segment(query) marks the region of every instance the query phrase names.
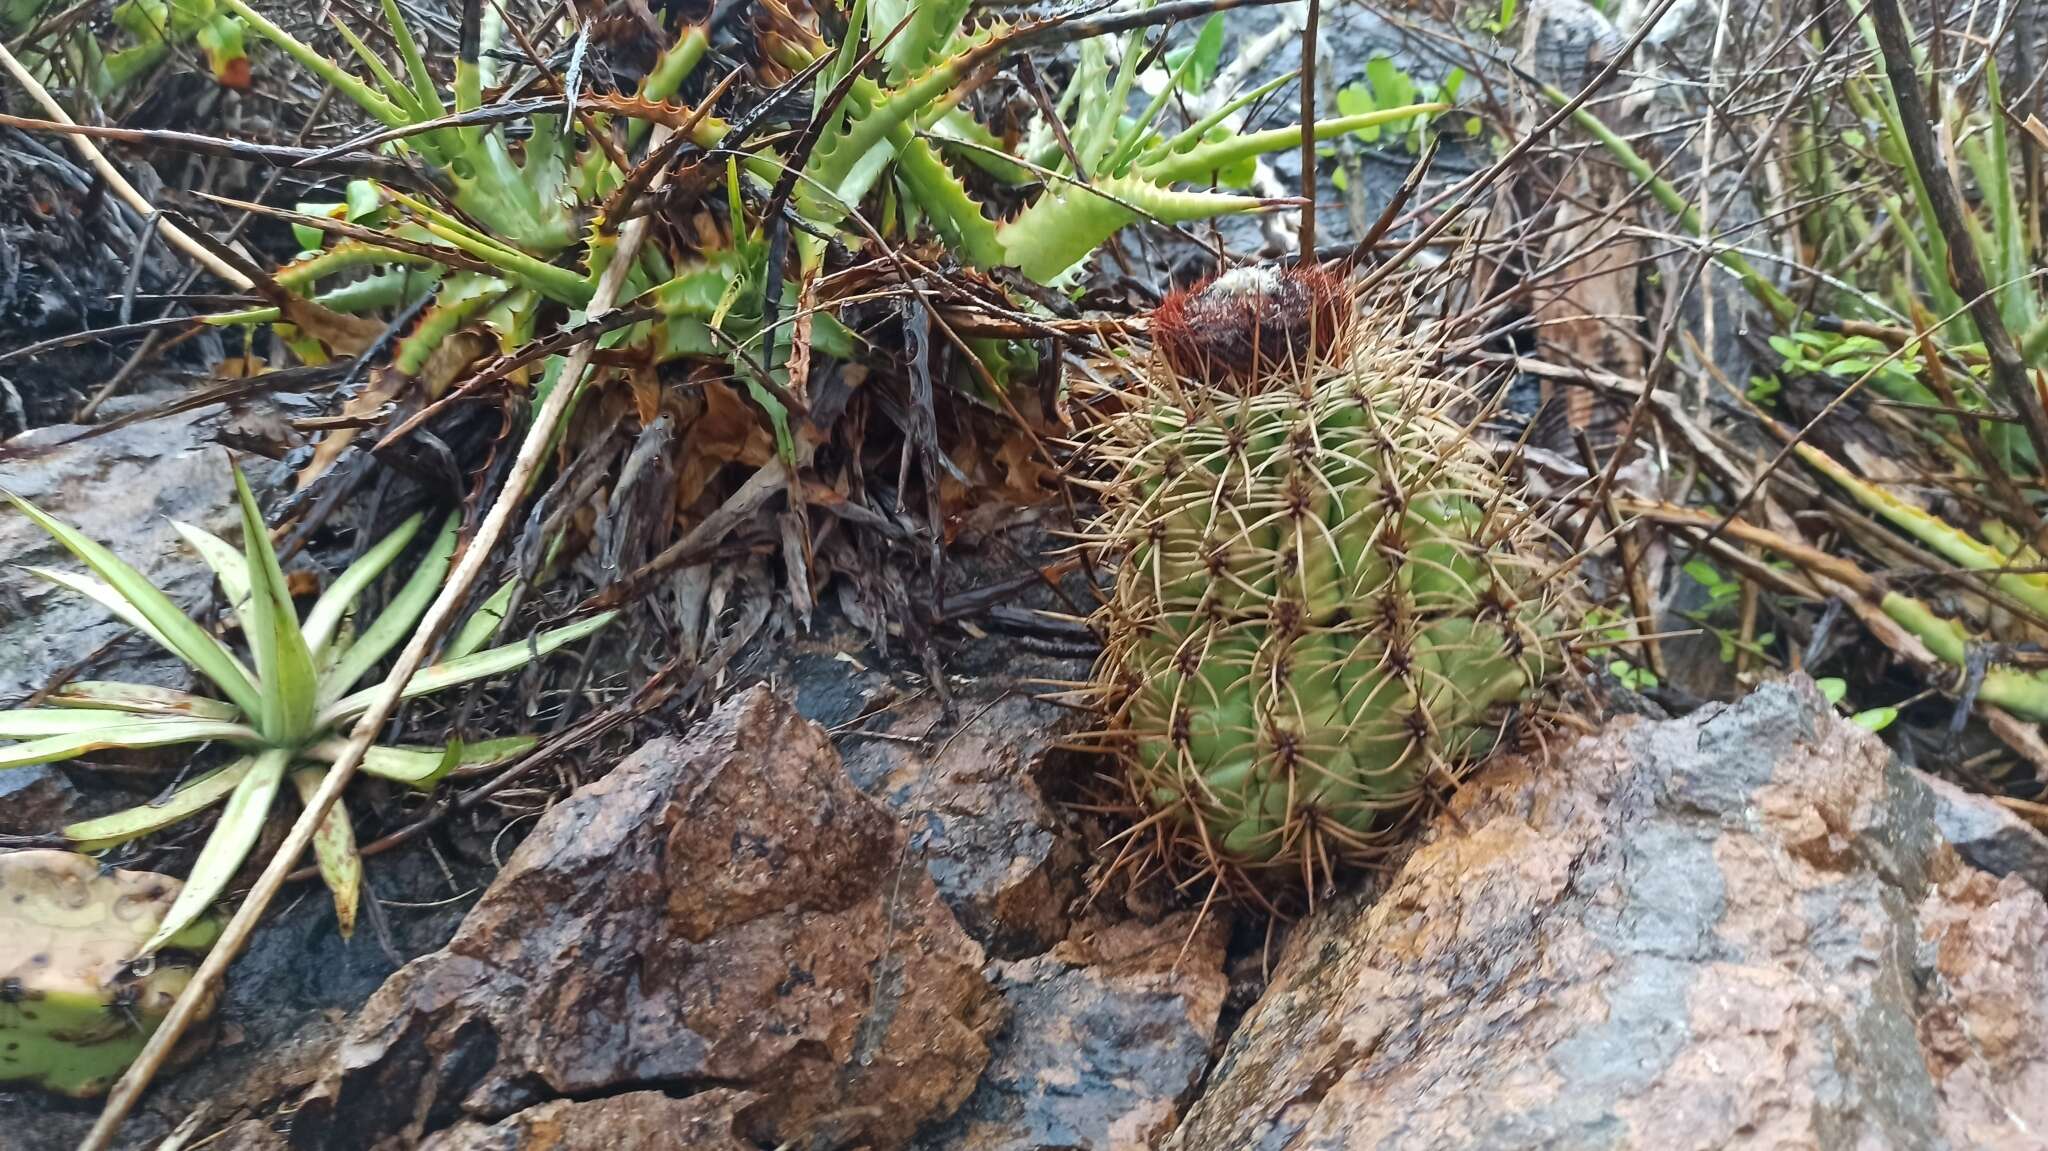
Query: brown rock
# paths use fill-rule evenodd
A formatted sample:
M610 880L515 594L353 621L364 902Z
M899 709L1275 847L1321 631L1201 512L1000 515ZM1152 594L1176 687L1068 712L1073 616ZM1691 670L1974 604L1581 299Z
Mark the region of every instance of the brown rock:
M293 1141L304 1147L408 1146L465 1118L491 1124L541 1102L657 1088L678 1093L715 1084L759 1093L746 1114L751 1139L900 1147L923 1122L948 1115L966 1098L987 1058L984 1036L994 1025L994 997L980 973L984 955L949 914L886 811L852 787L824 734L763 688L725 703L686 738L656 740L543 816L446 948L406 965L365 1006L326 1080L296 1116Z
M955 701L958 724L942 725L939 703L928 695L887 710L863 724L864 732L840 736L848 773L863 790L886 803L911 830L912 851L924 861L945 900L972 935L998 957L1017 958L1042 952L1060 941L1068 932L1067 906L1079 889L1079 858L1070 842L1060 836L1056 815L1040 790L1036 772L1072 714L1034 698L1027 689L984 681L989 693L978 697L971 688Z
M559 1100L537 1105L491 1125L468 1120L435 1135L420 1145L419 1151L619 1151L755 1151L756 1145L743 1139L741 1113L758 1098L748 1093L716 1089L676 1099L656 1091L639 1091L586 1102Z
M2048 1128L2048 905L2018 877L1998 881L1964 866L1935 832L1929 790L1873 737L1838 718L1808 682L1767 685L1742 702L1671 722L1622 725L1545 763L1501 763L1461 792L1376 903L1355 901L1322 911L1291 938L1269 991L1244 1022L1171 1146L1176 1151L1559 1147L1718 1148L2040 1148Z
M1223 972L1226 932L1219 918L1183 913L1154 924L1130 922L1078 930L1041 957L991 965L991 974L1010 1011L1007 1025L991 1040L992 1058L978 1088L955 1116L919 1143L922 1151L1147 1151L1172 1126L1207 1066L1228 981Z

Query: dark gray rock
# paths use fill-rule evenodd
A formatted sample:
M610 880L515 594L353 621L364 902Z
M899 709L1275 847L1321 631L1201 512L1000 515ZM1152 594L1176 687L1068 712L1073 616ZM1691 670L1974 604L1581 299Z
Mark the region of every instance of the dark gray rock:
M1060 837L1058 819L1041 792L1038 775L1043 758L1070 724L1071 713L1035 699L1027 686L985 681L965 686L954 702L957 722L942 725L939 704L928 694L884 711L839 739L847 771L858 787L885 803L908 830L911 849L924 862L940 893L969 932L998 958L1015 958L1040 953L1067 935L1067 906L1079 890L1079 857L1072 844Z
M1486 1148L2040 1148L2048 1123L2048 903L2016 875L2000 880L1964 865L1936 832L1932 791L1802 680L1765 686L1740 703L1665 722L1621 724L1544 762L1502 761L1461 790L1378 900L1327 907L1290 939L1268 991L1236 1033L1202 1097L1168 1146L1176 1151Z
M1997 878L2014 874L2041 892L2048 893L2048 837L2012 812L1987 797L1967 791L1943 778L1922 774L1917 777L1929 790L1934 800L1934 819L1942 837L1950 843L1964 862Z
M991 1040L991 1062L974 1093L956 1115L919 1144L921 1151L1145 1151L1171 1127L1208 1064L1220 1010L1229 985L1223 970L1225 931L1221 920L1183 913L1152 924L1130 922L1082 928L1043 956L991 965L991 976L1008 1009L1008 1022Z

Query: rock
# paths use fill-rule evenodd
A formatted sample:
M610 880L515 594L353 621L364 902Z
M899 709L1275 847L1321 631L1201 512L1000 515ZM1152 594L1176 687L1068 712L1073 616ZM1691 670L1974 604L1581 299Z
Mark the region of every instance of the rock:
M325 1080L298 1110L292 1138L299 1147L406 1147L467 1119L490 1125L541 1103L657 1089L681 1095L719 1085L759 1094L746 1116L747 1138L777 1143L902 1147L921 1123L948 1115L966 1098L987 1059L985 1036L996 1024L996 998L979 972L985 957L947 910L886 810L853 787L825 735L764 688L728 701L686 738L656 740L546 813L444 949L406 965L363 1007Z
M847 772L859 787L887 804L910 829L910 848L924 861L939 891L970 934L998 957L1016 958L1044 951L1067 935L1067 906L1079 890L1079 858L1069 842L1058 835L1057 817L1041 793L1037 775L1040 762L1065 727L1066 713L1033 698L1027 689L992 683L981 699L970 692L955 701L959 722L942 727L939 704L927 694L871 718L860 732L840 735Z
M1933 795L1935 825L1965 863L1996 877L2016 875L2038 891L2048 893L2048 838L2013 812L1984 796L1969 792L1944 779L1924 774L1917 776Z
M1353 901L1320 911L1289 941L1268 992L1233 1037L1204 1094L1168 1146L1176 1151L1574 1147L2039 1148L2048 1123L2048 905L2016 875L1999 880L1965 866L1935 832L1933 794L1873 737L1837 717L1809 682L1768 684L1743 701L1676 721L1623 724L1546 763L1503 761L1458 794L1376 903Z
M756 1146L742 1138L740 1112L759 1098L747 1093L717 1088L678 1099L656 1091L638 1091L586 1102L559 1100L533 1106L493 1125L468 1120L435 1135L420 1145L420 1151L612 1151L623 1148L687 1151L755 1151Z
M44 427L0 445L0 466L6 489L36 504L113 550L182 606L195 610L213 595L213 575L170 527L174 518L238 539L239 524L226 452L212 446L213 429L228 411L217 406L141 422L77 443L52 446L87 429L69 425ZM40 565L75 570L80 566L42 530L10 507L0 507L0 552L9 562L0 568L0 706L12 706L42 687L53 675L89 657L128 629L86 598L54 587L16 565ZM184 665L140 638L128 642L118 678L181 687L191 683Z
M0 834L25 835L47 835L68 822L76 790L63 773L51 765L33 765L0 771Z
M958 1113L919 1144L921 1151L1146 1151L1170 1128L1207 1067L1228 982L1222 970L1226 932L1220 919L1184 913L1153 924L1123 923L1077 932L1042 956L990 965L993 979L1010 1010L1008 1024L991 1040L992 1058L980 1084Z

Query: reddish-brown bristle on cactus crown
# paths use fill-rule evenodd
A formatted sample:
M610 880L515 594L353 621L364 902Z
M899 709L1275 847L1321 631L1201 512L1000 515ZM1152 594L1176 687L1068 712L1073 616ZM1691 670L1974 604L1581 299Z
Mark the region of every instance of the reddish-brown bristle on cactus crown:
M1306 345L1285 368L1221 377L1179 370L1187 347L1126 364L1135 375L1119 411L1095 432L1102 458L1115 462L1096 533L1118 576L1099 621L1106 641L1094 678L1107 712L1104 736L1118 756L1138 823L1182 872L1211 870L1241 893L1324 884L1334 869L1376 858L1438 782L1456 778L1492 748L1510 711L1538 697L1568 663L1551 542L1510 478L1468 431L1472 398L1432 373L1421 342L1374 333L1362 320L1343 325L1328 348ZM1197 304L1229 311L1240 281L1177 302L1166 331L1186 333ZM1266 301L1276 296L1270 278L1250 285Z
M1287 267L1259 265L1234 269L1190 288L1170 293L1153 312L1150 325L1153 341L1175 373L1191 380L1242 385L1289 366L1327 359L1340 345L1352 311L1349 290L1338 275L1312 265Z

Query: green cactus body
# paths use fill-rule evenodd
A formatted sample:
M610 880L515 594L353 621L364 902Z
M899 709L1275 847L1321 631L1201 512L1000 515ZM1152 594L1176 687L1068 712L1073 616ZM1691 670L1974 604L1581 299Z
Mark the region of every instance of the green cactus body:
M1096 676L1114 705L1110 732L1127 768L1132 795L1171 844L1234 878L1273 873L1311 879L1381 850L1432 780L1453 779L1494 744L1508 706L1531 698L1565 663L1534 525L1506 478L1453 414L1466 397L1429 377L1403 349L1347 336L1337 364L1291 369L1296 378L1255 396L1188 381L1155 364L1125 412L1102 430L1119 474L1107 487L1101 537L1124 560L1104 618L1107 643Z
M0 854L0 1081L30 1081L57 1093L75 1096L100 1095L133 1060L190 979L191 968L162 959L131 963L159 926L181 887L177 880L148 873L114 870L103 873L96 859L63 851L34 850ZM197 921L167 943L172 950L203 951L213 943L220 926L211 918Z

